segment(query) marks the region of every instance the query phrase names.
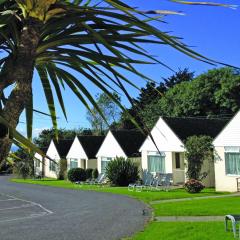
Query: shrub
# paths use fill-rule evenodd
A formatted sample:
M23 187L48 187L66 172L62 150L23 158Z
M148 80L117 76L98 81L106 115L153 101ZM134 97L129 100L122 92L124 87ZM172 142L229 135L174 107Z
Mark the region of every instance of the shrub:
M59 163L59 169L58 176L58 180L62 180L66 179L67 175L66 177L67 173L67 160L65 159L61 159Z
M68 172L68 179L72 182L82 181L86 181L86 173L84 169L80 168L72 168L74 169L70 169Z
M14 174L16 174L24 179L28 178L29 177L33 177L34 175L34 164L33 155L29 153L26 150L20 149L14 153L16 157L15 157L13 165L13 170Z
M184 185L184 189L185 188L187 192L192 193L198 193L200 192L205 188L203 184L201 184L203 183L199 181L194 179L192 179L188 180Z
M92 175L93 169L89 168L90 169L86 169L86 179L91 179L92 177Z
M97 179L99 175L98 169L97 168L93 170L92 173L92 177L93 179Z
M137 181L139 172L138 170L138 166L130 160L129 159L125 160L124 158L118 158L118 157L112 161L109 162L106 168L106 175L112 184L119 186L128 186L129 183L132 183Z

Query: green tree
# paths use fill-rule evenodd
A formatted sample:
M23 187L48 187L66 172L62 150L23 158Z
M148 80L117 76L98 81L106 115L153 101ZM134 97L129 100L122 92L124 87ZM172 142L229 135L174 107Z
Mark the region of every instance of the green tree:
M39 137L34 138L34 142L39 148L43 148L48 147L51 140L55 138L55 131L52 127L52 129L45 129L40 132L38 136ZM71 129L73 130L64 129L60 128L58 131L58 139L62 140L67 139L72 139L77 135L92 135L92 131L89 129Z
M133 100L134 104L129 110L129 114L135 117L136 121L143 127L146 126L151 128L159 116L160 114L158 106L158 102L165 94L168 90L174 87L174 86L183 82L189 82L193 80L194 74L186 68L182 70L180 68L179 71L167 78L163 78L163 80L157 87L155 82L148 82L145 87L141 89L139 96ZM128 115L124 114L121 119L122 124L122 128L128 129L137 127L131 122Z
M149 79L137 71L134 64L162 63L144 51L140 44L152 43L161 45L166 44L184 53L203 61L211 61L187 48L180 40L152 25L151 20L157 20L146 14L180 14L173 11L140 11L133 7L129 6L121 0L105 0L100 2L79 0L70 1L66 0L0 0L0 48L2 52L0 62L0 121L11 130L10 139L8 136L0 139L0 164L7 155L13 140L17 143L21 142L24 146L28 146L42 154L32 143L15 131L21 114L26 110L27 131L28 139L32 139L32 131L33 111L39 111L34 108L32 86L34 70L39 75L48 105L53 125L57 135L57 117L53 92L56 91L57 99L66 118L67 116L61 91L66 85L89 110L92 105L101 112L82 79L87 79L121 105L109 91L113 87L122 91L129 97L123 83L135 84L121 74L121 70L127 71L143 78ZM5 97L4 92L11 85L9 98ZM80 78L76 77L75 72L81 74ZM157 21L164 22L159 17Z
M120 110L119 106L115 103L115 101L106 94L104 93L100 93L102 94L97 94L96 98L96 102L99 108L103 114L105 118L105 120L99 112L97 108L93 107L91 110L87 112L87 119L91 125L93 132L99 135L105 133L109 126L109 125L113 125L119 121L120 114ZM113 93L114 98L119 100L119 102L121 101L119 96L115 93Z
M161 99L150 104L139 113L145 123L150 127L154 125L160 115L165 116L181 117L184 116L205 116L209 117L217 115L225 116L224 115L233 115L240 107L240 95L238 94L240 90L240 72L231 68L222 68L218 69L214 69L200 75L189 82L182 82L169 89Z
M192 136L187 139L185 144L186 152L185 154L187 162L187 170L186 174L189 179L202 180L205 176L206 178L207 174L208 173L202 172L202 168L204 161L213 161L213 151L212 138L208 136Z

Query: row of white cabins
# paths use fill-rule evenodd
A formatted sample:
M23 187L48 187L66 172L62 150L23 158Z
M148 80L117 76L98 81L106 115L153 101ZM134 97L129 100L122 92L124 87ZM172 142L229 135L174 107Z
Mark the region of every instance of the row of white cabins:
M174 118L160 117L151 132L151 136L146 137L138 131L130 130L121 130L115 131L109 130L106 136L76 136L74 140L61 140L58 142L52 140L48 148L45 149L46 155L57 162L61 159L67 159L67 163L68 169L78 167L86 169L89 168L97 168L100 173L104 173L107 164L117 156L131 159L139 163L139 167L152 173L160 172L165 173L173 173L173 184L184 183L186 180L186 161L184 157L185 148L184 143L188 136L199 135L206 135L210 136L214 139L213 144L215 148L215 160L210 162L205 162L202 170L208 172L208 176L204 181L205 185L211 187L215 186L217 191L230 191L234 192L238 190L237 178L240 177L240 111L229 121L221 119L183 118ZM43 171L46 177L56 178L56 164L47 159L44 160L45 164L42 165L42 158L37 154L35 156L40 160L36 162L36 171Z

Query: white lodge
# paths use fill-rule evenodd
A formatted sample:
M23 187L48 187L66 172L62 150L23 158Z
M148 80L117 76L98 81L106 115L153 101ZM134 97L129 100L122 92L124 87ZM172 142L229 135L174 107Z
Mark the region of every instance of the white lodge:
M105 137L103 136L76 136L70 149L67 155L67 162L68 170L74 168L78 168L89 169L89 168L93 169L97 168L97 163L96 154L100 147Z
M213 142L215 149L215 173L216 191L229 191L234 192L239 191L237 181L238 178L240 178L240 110L230 121L226 126L215 139Z
M97 159L97 164L99 173L104 173L106 167L109 162L110 161L117 157L122 157L126 159L129 158L140 166L141 164L141 160L139 151L138 151L145 138L145 137L140 131L132 130L109 130L100 148L96 155Z
M210 119L192 118L180 118L160 117L151 132L152 137L154 141L148 136L139 150L142 156L142 169L147 170L152 173L173 173L173 180L174 184L180 184L186 182L186 163L184 155L185 150L184 145L184 141L189 137L195 135L206 135L214 137L219 133L226 123L225 120ZM203 181L205 185L209 187L215 185L214 174L214 162L205 162L202 168L202 172L208 172L207 178Z
M59 140L58 142L54 140L51 140L49 147L45 151L47 156L52 159L57 163L51 161L47 158L43 159L37 154L35 154L35 158L39 159L40 160L35 160L35 172L37 173L41 171L42 172L43 172L45 177L53 178L57 178L58 176L59 165L55 164L60 162L60 159L66 159L66 156L73 142L73 140ZM42 164L43 160L45 164Z

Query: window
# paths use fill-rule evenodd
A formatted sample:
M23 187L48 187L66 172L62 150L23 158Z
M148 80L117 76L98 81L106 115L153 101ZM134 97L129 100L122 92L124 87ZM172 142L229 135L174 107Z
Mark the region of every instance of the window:
M165 156L155 155L149 155L148 158L148 171L151 172L165 173Z
M180 157L180 153L175 153L175 162L176 166L175 164L176 168L176 169L180 169L181 168Z
M106 168L108 164L112 159L113 158L108 157L102 157L101 160L101 173L105 173L106 169Z
M77 168L78 166L78 159L72 158L70 160L70 169Z
M48 160L50 161L49 168L50 171L54 171L55 173L56 169L56 163L53 163L55 162Z
M239 175L240 175L240 153L234 152L225 152L225 164L226 174Z
M36 159L35 164L36 162L36 167L38 167L39 169L40 165L40 160L38 159Z

